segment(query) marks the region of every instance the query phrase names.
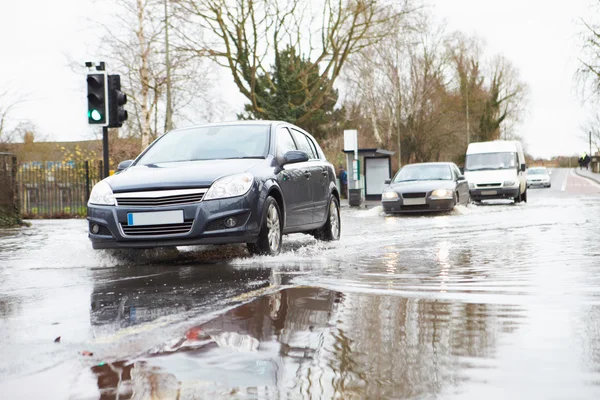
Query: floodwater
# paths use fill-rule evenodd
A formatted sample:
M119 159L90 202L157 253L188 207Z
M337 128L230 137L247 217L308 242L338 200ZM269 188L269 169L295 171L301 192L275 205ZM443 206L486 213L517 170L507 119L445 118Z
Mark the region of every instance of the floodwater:
M86 238L86 221L35 221L32 228L0 232L0 393L7 398L67 398L82 399L175 398L344 399L408 398L515 399L600 399L600 186L564 170L554 170L552 189L529 190L529 203L516 205L504 202L457 208L449 214L385 217L378 207L367 210L343 209L343 237L339 243L319 243L304 234L285 237L285 251L277 257L249 257L243 246L180 248L178 252L152 252L124 257L93 251Z

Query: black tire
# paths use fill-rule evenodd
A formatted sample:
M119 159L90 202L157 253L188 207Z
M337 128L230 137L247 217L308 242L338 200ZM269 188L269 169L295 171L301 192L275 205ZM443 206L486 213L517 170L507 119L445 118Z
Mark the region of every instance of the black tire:
M519 192L515 198L513 198L515 204L517 204L521 202L522 200L522 196L520 192L520 188L519 191Z
M523 202L527 202L527 188L522 195L522 200Z
M339 202L335 196L330 195L327 218L325 224L320 228L316 230L312 233L314 237L318 240L327 241L336 241L340 239L341 233L341 226L340 209Z
M282 232L283 226L281 222L281 212L279 206L274 198L269 196L265 201L262 218L261 228L258 239L256 243L248 243L247 247L250 253L254 255L275 255L280 254L282 242Z

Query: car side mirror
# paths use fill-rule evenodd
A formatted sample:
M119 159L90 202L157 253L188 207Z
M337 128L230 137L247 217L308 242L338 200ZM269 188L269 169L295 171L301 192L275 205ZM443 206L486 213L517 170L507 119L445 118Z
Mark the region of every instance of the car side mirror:
M121 171L126 169L135 161L133 160L125 160L127 161L122 161L122 162L118 164L117 171Z
M309 161L309 157L307 153L303 151L293 150L285 153L283 159L284 157L284 160L283 165L295 163L305 162Z
M386 186L387 185L391 184L391 179L386 179L385 182Z
M527 168L526 169L526 164L521 164L520 170L521 172L525 172Z

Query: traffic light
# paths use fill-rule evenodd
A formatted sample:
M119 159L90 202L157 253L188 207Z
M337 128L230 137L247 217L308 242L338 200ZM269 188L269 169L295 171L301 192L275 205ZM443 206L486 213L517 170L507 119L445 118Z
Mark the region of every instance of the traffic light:
M90 73L87 74L87 87L88 109L88 123L92 125L104 126L108 126L108 104L107 97L108 97L106 73L102 71Z
M121 90L120 75L108 75L108 93L109 127L114 128L122 126L124 121L128 120L128 113L123 107L127 102L127 97Z

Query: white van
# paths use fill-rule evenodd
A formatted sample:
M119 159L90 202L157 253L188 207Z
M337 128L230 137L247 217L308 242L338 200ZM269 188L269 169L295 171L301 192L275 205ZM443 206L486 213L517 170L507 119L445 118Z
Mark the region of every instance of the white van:
M518 203L522 201L527 202L527 176L525 159L521 143L517 141L506 141L498 140L496 141L472 143L468 146L465 163L465 177L469 183L470 195L473 201L478 202L488 199L511 199Z

